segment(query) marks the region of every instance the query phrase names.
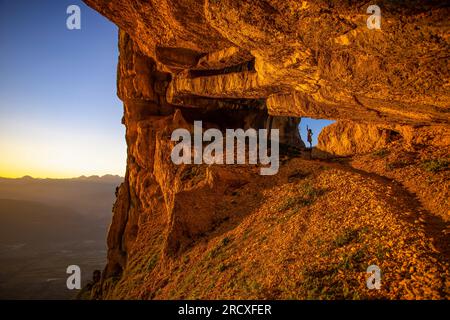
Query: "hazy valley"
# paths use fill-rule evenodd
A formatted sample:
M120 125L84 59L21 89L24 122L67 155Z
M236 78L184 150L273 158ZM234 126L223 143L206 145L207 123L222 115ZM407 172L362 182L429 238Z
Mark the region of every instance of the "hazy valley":
M106 239L107 229L111 219L111 209L115 196L115 189L120 183L122 178L114 176L67 179L34 179L27 177L19 179L0 179L0 299L62 299L73 298L77 293L66 289L66 267L73 264L81 266L83 284L92 279L92 271L104 268L106 260Z

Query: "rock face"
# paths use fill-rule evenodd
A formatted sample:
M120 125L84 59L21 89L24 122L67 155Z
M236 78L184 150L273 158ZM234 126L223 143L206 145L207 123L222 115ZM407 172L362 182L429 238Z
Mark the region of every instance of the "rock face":
M246 184L252 179L243 169L237 176L218 167L175 166L169 158L172 149L171 132L179 127L193 132L193 120L203 120L203 129L216 128L223 131L228 128L280 128L280 142L289 146L304 147L297 130L301 117L309 117L341 120L328 128L320 135L318 147L331 154L344 155L365 152L382 147L400 134L414 142L441 143L434 133L435 128L441 128L448 139L450 101L448 75L449 26L448 19L449 9L438 1L419 2L378 1L382 15L381 30L370 30L367 26L366 6L357 1L229 0L83 0L120 27L119 42L118 95L124 103L124 122L128 149L126 180L119 188L108 238L108 263L102 278L103 295L107 295L109 280L120 276L133 268L130 257L138 257L142 246L153 244L163 247L162 257L169 261L223 221L236 218L233 213L224 214L221 205L234 189ZM423 128L420 135L416 134L418 126Z
M127 170L124 183L119 188L116 202L113 209L114 214L108 237L108 263L104 277L108 277L121 274L126 265L128 256L138 234L142 219L151 219L160 220L167 224L166 243L166 254L172 255L183 249L192 239L212 228L216 222L225 217L210 211L209 201L205 201L203 210L197 205L186 205L192 201L197 201L206 195L210 198L220 197L224 192L228 182L232 184L235 179L216 172L197 172L196 168L174 166L170 157L174 142L170 140L172 132L179 128L187 129L193 134L193 120L203 120L203 129L216 128L221 130L243 128L278 128L280 132L280 142L290 146L303 147L304 143L300 139L297 128L301 119L281 116L268 116L264 101L249 99L235 99L215 101L211 106L207 99L195 107L177 107L167 102L166 95L172 77L171 73L158 70L157 62L153 58L145 56L127 33L121 31L119 35L118 95L124 103L124 113L123 122L126 127L126 139L128 147ZM207 179L202 183L193 187L184 183L185 177L200 176ZM192 206L197 207L194 217L190 217ZM216 179L223 179L223 184L213 183Z
M396 137L397 133L388 129L382 128L375 125L356 123L348 120L344 120L335 123L323 129L319 136L317 148L335 155L345 156L373 151L384 147Z
M211 107L218 103L217 99L266 99L270 115L305 116L319 118L424 124L447 123L450 103L448 86L449 8L440 1L378 1L382 18L380 31L367 28L367 6L357 1L307 1L285 0L256 1L250 0L151 0L147 1L129 0L84 0L91 6L114 22L133 39L144 55L155 59L160 70L169 71L172 75L167 94L167 101L176 105L202 106L206 102Z
M347 156L366 153L385 148L392 142L399 140L407 147L413 149L419 146L432 146L447 149L450 144L450 128L447 126L416 126L388 124L359 123L348 120L343 120L334 123L324 128L319 135L317 148L332 155Z

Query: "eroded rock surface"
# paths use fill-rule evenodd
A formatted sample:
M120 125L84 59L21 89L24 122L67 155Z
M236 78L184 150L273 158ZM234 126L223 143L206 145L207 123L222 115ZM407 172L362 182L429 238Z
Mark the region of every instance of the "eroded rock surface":
M343 156L348 156L366 153L385 148L395 141L400 140L403 145L411 150L421 146L432 146L441 148L446 151L450 145L450 127L441 125L427 126L416 126L389 124L360 123L348 120L343 120L334 123L324 128L319 135L317 149L328 153L332 155Z
M207 99L203 104L195 107L178 107L167 102L166 93L172 77L170 73L158 70L157 63L153 58L145 56L136 44L125 32L121 31L119 37L120 56L118 70L118 94L124 103L124 113L123 122L126 127L126 139L128 147L127 169L125 181L118 190L113 218L108 237L108 263L105 276L108 277L121 274L126 266L128 256L139 232L142 219L156 219L157 215L167 226L165 237L165 254L174 255L187 246L199 235L212 229L215 223L226 218L210 206L218 201L230 185L241 183L239 178L227 177L227 174L214 171L198 172L195 167L177 166L172 163L170 156L175 143L170 139L174 129L185 128L193 134L193 122L201 120L204 130L209 128L226 129L263 129L269 127L280 129L280 143L296 147L304 146L296 129L301 119L281 116L268 116L264 101L244 99L217 100L211 105ZM196 176L199 184L191 185L184 182ZM206 194L208 200L202 201Z
M333 119L345 119L424 124L437 123L448 123L449 102L448 71L449 34L448 7L440 1L377 1L381 9L382 22L380 31L367 29L367 6L358 1L228 0L151 0L147 1L87 0L85 2L113 21L137 43L143 54L156 60L160 68L171 72L172 76L167 96L169 102L181 105L193 97L267 99L269 113L273 115L303 116Z
M334 155L351 155L380 149L400 139L403 145L426 145L449 147L448 133L450 104L448 62L450 26L448 20L449 9L439 1L378 1L382 15L382 30L368 30L366 7L360 1L234 0L84 0L91 6L120 27L119 41L118 94L123 103L128 151L126 178L118 191L108 238L108 262L97 298L163 298L184 297L186 291L195 289L196 283L185 284L177 270L198 265L180 258L187 251L195 258L210 259L215 249L205 256L204 251L220 239L219 249L228 245L231 237L239 239L251 253L255 246L247 243L247 235L239 229L243 220L250 226L255 216L268 220L254 222L262 230L272 225L272 202L284 201L275 195L280 191L290 193L292 177L302 180L305 176L294 169L300 165L312 166L311 172L322 170L321 166L297 162L291 166L293 171L275 179L261 179L249 167L228 169L218 166L175 166L169 158L172 149L171 132L179 127L193 132L193 120L202 120L204 129L280 128L280 143L299 148L305 147L296 130L302 116L340 120L320 134L319 149ZM346 217L349 226L355 218L361 226L365 223L351 202L352 192L366 198L372 209L381 217L390 216L394 233L379 229L389 236L413 228L394 214L397 205L394 201L388 211L381 209L388 200L359 191L385 185L374 180L364 184L365 176L340 168L337 172L324 172L319 180L310 180L334 194L343 193L349 200L348 208L338 207L342 214L354 211L355 217ZM398 287L395 292L380 292L378 297L444 297L449 294L441 290L446 284L438 275L446 267L444 262L438 264L429 281L430 293L421 296L419 283L412 280ZM311 216L321 223L311 224L298 215L301 232L311 230L311 239L315 239L317 226L338 231L342 217L324 217L322 208ZM425 270L433 264L434 257L418 239L425 242L433 236L409 234L421 253L420 268ZM309 198L300 203L279 204L282 212L290 219L290 206L308 205L323 194L307 184L301 187ZM219 285L214 294L208 296L209 289L203 288L196 297L239 297L261 298L247 292L220 293ZM281 279L271 278L264 298L292 297L274 285ZM440 214L446 210L445 193L440 192L439 206L429 206ZM305 242L306 248L298 248L298 253L311 251L311 257L324 248L307 247L311 242ZM280 237L275 239L281 249L286 245L284 228L280 227ZM324 208L334 208L332 196L319 203ZM206 275L206 261L192 277ZM413 198L404 194L406 213L414 210L407 202ZM308 288L294 288L304 298L308 297ZM308 270L295 267L306 275L299 281L307 281ZM291 243L295 244L299 235L292 233ZM273 263L282 267L278 257L273 256ZM217 267L223 272L229 267L221 263ZM346 178L355 180L350 184L341 185ZM366 237L377 240L378 234L371 233ZM391 274L395 275L394 264L390 264ZM246 266L244 262L232 261L236 265ZM334 297L343 297L340 290ZM397 246L388 244L389 251Z

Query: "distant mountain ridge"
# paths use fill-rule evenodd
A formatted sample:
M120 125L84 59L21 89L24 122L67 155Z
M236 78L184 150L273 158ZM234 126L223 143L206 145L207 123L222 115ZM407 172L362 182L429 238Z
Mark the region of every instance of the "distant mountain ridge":
M75 178L71 178L74 180L81 180L96 181L100 181L117 182L115 181L122 182L124 179L125 178L118 175L114 175L108 174L106 175L101 176L95 175L87 176L83 175L79 177Z
M115 189L123 182L124 178L114 175L105 175L103 176L83 176L75 178L63 179L46 179L34 178L27 176L20 178L13 179L9 178L0 178L0 198L4 199L33 201L53 206L69 207L81 214L99 217L111 217L111 209L115 199Z
M120 183L123 181L124 177L117 175L107 174L102 176L96 175L87 176L83 175L78 177L68 178L35 178L29 175L26 175L22 177L18 178L12 178L0 177L0 180L23 180L28 181L37 180L41 181L44 180L59 180L57 181L63 180L74 181L79 180L86 181L107 182L116 182Z

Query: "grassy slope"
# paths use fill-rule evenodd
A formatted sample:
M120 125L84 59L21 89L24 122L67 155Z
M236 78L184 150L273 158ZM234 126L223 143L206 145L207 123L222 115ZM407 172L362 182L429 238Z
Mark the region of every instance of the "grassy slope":
M289 299L440 298L449 297L448 239L445 235L445 222L434 224L436 216L427 211L407 188L383 176L353 168L348 165L334 162L310 161L296 158L285 162L277 176L262 177L255 174L255 178L229 195L225 195L221 204L224 210L238 213L195 242L190 248L175 258L167 258L162 255L165 225L163 217L155 217L141 227L136 246L123 277L119 280L109 280L113 286L106 298L203 299ZM367 290L366 285L366 268L372 264L379 265L383 274L381 290ZM228 167L238 177L240 168ZM447 172L433 172L435 178ZM442 185L448 189L448 179Z

